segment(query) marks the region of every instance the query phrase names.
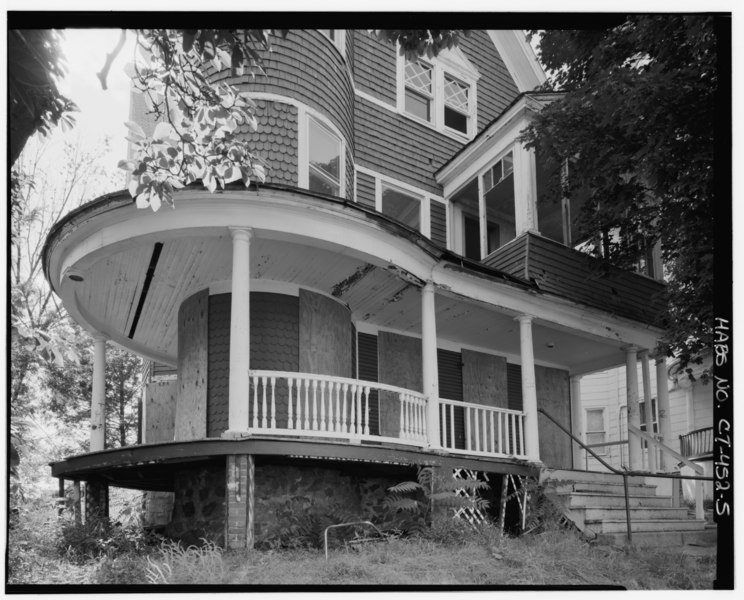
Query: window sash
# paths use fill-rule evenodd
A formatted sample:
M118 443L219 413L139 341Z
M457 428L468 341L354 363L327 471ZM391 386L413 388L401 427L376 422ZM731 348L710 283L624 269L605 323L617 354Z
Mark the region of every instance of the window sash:
M329 186L331 195L341 195L342 159L344 149L342 141L338 136L322 123L308 115L308 190L329 193L325 186ZM323 163L317 155L319 149L326 151L330 149L336 153ZM320 185L314 185L314 176L320 180ZM314 141L316 157L314 157Z
M381 212L412 228L420 231L422 222L422 198L390 185L383 184L381 195Z

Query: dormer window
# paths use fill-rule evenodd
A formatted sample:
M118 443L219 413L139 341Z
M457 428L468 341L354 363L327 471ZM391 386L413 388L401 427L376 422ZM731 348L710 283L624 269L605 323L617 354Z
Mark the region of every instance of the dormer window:
M421 62L407 62L405 69L405 111L409 114L413 115L426 121L431 121L432 115L431 107L434 99L432 87L432 67Z
M435 59L411 61L399 56L398 70L398 111L416 121L424 123L441 132L460 140L468 139L474 137L477 128L476 117L476 84L479 74L459 49L444 51Z

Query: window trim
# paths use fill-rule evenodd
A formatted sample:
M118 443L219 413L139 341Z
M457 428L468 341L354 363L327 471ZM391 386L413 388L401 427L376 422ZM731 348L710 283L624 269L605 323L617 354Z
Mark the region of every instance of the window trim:
M375 209L382 214L394 218L383 211L383 196L386 189L392 190L419 201L419 226L417 230L424 235L430 238L430 210L427 196L421 193L406 188L383 177L376 178L375 195ZM396 221L413 229L417 229L400 221ZM426 228L427 233L423 233Z
M477 132L477 82L480 76L478 72L470 63L460 49L456 48L449 51L442 51L437 58L420 58L417 62L430 66L432 70L432 78L431 117L428 121L406 111L405 106L406 95L405 74L407 60L398 50L397 59L397 112L415 122L425 125L459 141L468 141L474 138ZM468 87L467 133L462 131L444 125L445 103L444 85L446 76Z
M298 110L298 187L309 191L310 171L310 118L326 129L337 138L340 144L339 177L339 197L346 198L346 156L347 144L339 129L324 116L312 109L303 105L299 105Z

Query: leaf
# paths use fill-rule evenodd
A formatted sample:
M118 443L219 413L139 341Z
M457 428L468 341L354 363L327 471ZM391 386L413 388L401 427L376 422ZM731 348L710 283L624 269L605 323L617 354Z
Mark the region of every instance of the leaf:
M137 180L136 179L132 179L129 184L128 187L129 192L132 197L133 198L137 197L139 184Z
M177 139L177 135L173 126L168 123L161 122L156 125L153 135L153 138L156 140Z
M148 208L150 204L147 198L145 193L143 192L136 196L136 206L139 210L140 209Z
M126 171L133 171L135 167L135 165L133 161L127 160L120 160L117 165L117 167Z
M140 125L132 121L128 121L124 124L135 138L144 139L146 138L146 134Z
M423 489L423 486L417 482L409 481L405 481L397 484L388 488L389 493L410 493L419 490Z

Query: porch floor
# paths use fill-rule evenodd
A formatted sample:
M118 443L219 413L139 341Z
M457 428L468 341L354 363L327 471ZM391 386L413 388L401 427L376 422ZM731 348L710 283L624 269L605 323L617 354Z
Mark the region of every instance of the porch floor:
M465 468L478 471L538 477L541 466L521 459L496 457L469 456L442 451L430 452L393 444L364 442L353 444L329 440L305 439L254 435L250 437L233 439L215 438L136 445L73 456L51 464L52 476L73 480L104 482L117 487L157 491L173 491L174 466L210 462L224 467L224 457L230 455L276 456L291 459L312 459L333 462L354 461L375 464L389 464L409 466L439 466L447 468Z

